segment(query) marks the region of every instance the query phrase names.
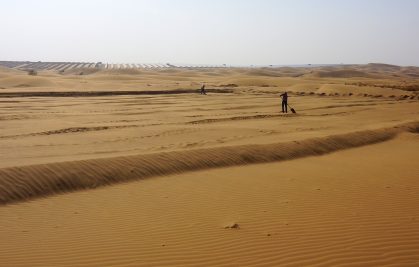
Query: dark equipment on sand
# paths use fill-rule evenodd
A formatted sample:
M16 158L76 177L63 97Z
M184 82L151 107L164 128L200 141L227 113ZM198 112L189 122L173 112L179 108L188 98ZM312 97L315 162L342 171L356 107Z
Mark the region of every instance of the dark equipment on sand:
M290 109L292 113L296 114L295 108L294 110L291 106L290 106L287 104Z

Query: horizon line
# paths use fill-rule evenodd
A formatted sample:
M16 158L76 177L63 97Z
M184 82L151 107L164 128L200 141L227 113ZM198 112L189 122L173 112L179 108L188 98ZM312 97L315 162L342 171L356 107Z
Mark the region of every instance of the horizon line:
M385 65L401 67L418 67L418 65L400 65L380 62L358 63L319 63L285 64L213 64L191 63L183 63L175 62L177 63L147 62L140 63L126 62L114 62L92 61L47 61L13 60L0 60L0 66L12 68L19 68L31 65L38 64L46 66L46 65L59 64L83 65L78 67L84 67L107 68L111 65L111 68L158 68L177 67L181 68L194 67L209 68L248 67L273 67L271 68L280 67L312 67L335 66L371 65L369 64ZM82 66L84 65L90 65L88 66Z

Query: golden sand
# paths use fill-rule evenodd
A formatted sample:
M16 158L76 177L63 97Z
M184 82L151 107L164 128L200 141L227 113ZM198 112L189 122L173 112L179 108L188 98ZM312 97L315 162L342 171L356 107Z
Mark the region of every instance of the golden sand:
M73 69L61 74L46 71L34 76L15 70L0 68L0 266L415 266L419 264L419 223L418 202L419 184L418 93L413 89L418 83L417 68L396 68L391 66L373 64L361 66L305 69L189 69L93 71L82 75ZM289 103L298 113L281 114L279 92L290 91ZM197 90L202 82L206 82L209 94L201 97Z

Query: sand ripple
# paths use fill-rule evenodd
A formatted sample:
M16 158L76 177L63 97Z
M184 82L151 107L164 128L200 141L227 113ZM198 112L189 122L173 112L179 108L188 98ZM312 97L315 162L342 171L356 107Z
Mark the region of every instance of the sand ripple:
M311 156L321 155L343 149L351 148L385 141L393 138L399 133L404 131L419 132L419 122L414 122L394 127L368 131L363 131L293 142L268 144L264 145L245 145L170 152L110 158L45 164L0 169L0 203L5 204L64 192L97 187L121 182L190 171L257 163L265 163Z

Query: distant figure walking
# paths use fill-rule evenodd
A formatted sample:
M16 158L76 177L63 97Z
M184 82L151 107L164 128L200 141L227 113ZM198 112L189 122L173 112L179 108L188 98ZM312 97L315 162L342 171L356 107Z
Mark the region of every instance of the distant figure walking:
M206 95L205 85L204 83L201 87L200 94L202 95Z
M287 92L285 92L279 96L282 98L282 111L283 113L287 113L287 109L288 103L287 104L288 97Z

